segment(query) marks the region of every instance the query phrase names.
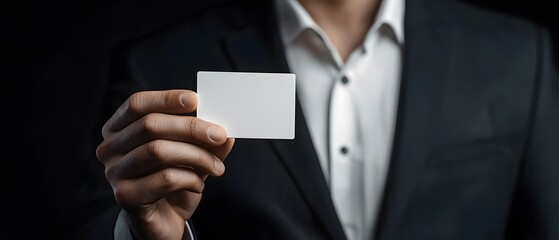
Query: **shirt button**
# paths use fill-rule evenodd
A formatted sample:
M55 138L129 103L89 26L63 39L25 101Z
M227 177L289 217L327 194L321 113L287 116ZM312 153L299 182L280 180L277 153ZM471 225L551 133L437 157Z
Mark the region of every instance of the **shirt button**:
M340 152L345 155L346 154L350 151L349 150L346 146L342 146L340 149Z
M341 81L344 85L349 83L349 79L345 76L344 75L341 79Z

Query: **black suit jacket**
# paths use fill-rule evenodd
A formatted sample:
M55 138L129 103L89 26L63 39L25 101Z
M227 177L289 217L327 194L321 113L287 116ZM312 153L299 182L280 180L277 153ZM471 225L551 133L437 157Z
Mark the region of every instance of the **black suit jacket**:
M461 1L417 0L406 2L404 59L395 136L386 185L375 234L378 240L405 239L559 239L559 91L559 81L549 39L544 30L526 21ZM279 35L272 1L201 1L197 3L164 4L129 10L135 15L121 31L129 33L125 39L115 37L104 42L106 56L110 56L110 64L92 79L89 119L84 124L89 127L87 155L92 175L82 174L77 210L90 221L83 230L95 239L111 237L117 212L110 188L103 177L102 168L94 156L94 148L100 141L100 126L131 93L142 90L185 89L196 90L196 72L202 70L273 72L289 72ZM345 239L301 109L297 102L295 140L260 140L238 139L227 161L224 177L207 179L201 204L191 219L198 239ZM170 11L163 16L152 13Z

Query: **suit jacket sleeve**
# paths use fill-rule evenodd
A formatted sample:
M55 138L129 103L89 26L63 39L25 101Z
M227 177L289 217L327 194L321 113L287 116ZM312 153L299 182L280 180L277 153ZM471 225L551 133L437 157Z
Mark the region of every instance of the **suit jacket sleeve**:
M551 239L559 239L559 108L559 80L557 56L554 56L553 48L551 38L545 31L541 31L539 42L539 67L536 78L538 82L534 94L532 113L531 135L526 148L523 165L520 173L511 214L512 214L510 226L509 239L538 239L542 240Z

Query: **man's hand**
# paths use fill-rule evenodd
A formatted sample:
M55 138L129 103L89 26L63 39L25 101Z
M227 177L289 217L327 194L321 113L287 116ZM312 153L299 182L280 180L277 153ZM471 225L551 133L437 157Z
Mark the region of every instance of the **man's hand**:
M97 157L104 164L106 176L111 185L118 204L123 208L125 217L136 237L142 239L181 239L185 229L185 221L190 218L200 202L206 176L221 176L225 170L223 161L232 149L235 139L228 139L224 127L193 117L179 115L194 112L197 106L197 97L194 92L186 90L169 90L167 91L152 91L135 93L127 99L104 125L102 132L104 140L97 148Z

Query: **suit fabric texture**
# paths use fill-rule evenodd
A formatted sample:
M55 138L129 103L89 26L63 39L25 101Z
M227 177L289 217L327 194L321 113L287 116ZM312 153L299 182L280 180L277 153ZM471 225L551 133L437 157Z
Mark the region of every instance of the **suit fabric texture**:
M404 29L405 39L402 74L396 128L388 175L375 233L376 240L417 239L488 239L559 239L559 91L559 80L549 38L543 29L522 19L461 1L416 0L406 2ZM96 131L131 93L144 90L185 89L196 90L196 72L203 71L289 72L278 31L273 1L204 1L175 10L176 17L156 24L134 37L112 44L110 50L110 65L99 85L98 103L92 106L99 113L91 126ZM296 131L294 140L237 139L234 148L226 160L226 171L223 177L207 179L202 201L191 220L197 239L345 239L301 109L297 102L296 113ZM97 183L92 176L86 185L95 186L106 201L98 218L91 221L83 233L111 238L118 209L113 203L110 187L100 177ZM99 144L99 136L93 134L91 144ZM84 193L82 199L91 198L92 194Z

